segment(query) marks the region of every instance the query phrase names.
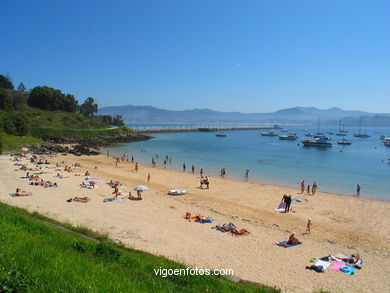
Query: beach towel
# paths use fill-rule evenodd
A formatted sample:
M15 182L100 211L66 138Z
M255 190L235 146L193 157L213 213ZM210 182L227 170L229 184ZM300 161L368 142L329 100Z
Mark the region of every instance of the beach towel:
M279 205L275 210L280 212L284 212L286 207L286 203L283 202L279 204Z
M297 203L304 201L302 199L298 198L293 198L292 201L295 202L299 202Z
M276 244L281 247L287 248L296 246L301 244L303 244L299 242L294 244L288 244L288 241L285 241L281 242L277 242Z
M345 266L345 264L341 262L336 261L335 264L334 262L331 268L331 270L338 271L340 271L340 268L343 266Z
M202 221L196 221L195 219L195 222L202 223L202 224L205 223L212 223L213 221L213 219L211 218L206 219L208 220Z
M340 269L341 272L351 275L353 275L355 270L355 267L354 267L350 265L345 265L347 266L342 266Z
M322 266L323 270L325 271L331 264L331 262L320 260L318 260L315 264L315 266Z
M107 199L103 199L103 202L123 202L123 200L121 199L105 198Z

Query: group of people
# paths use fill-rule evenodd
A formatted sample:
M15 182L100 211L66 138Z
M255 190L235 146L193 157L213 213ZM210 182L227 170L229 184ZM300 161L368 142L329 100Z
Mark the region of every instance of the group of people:
M203 186L206 185L206 188L209 189L210 180L209 180L208 176L201 176L200 183L200 188L203 189Z
M311 195L315 195L315 194L317 190L317 186L316 182L314 182L311 189ZM305 181L303 180L300 185L301 193L302 195L305 191ZM307 185L306 190L308 195L309 193L310 195L310 185Z

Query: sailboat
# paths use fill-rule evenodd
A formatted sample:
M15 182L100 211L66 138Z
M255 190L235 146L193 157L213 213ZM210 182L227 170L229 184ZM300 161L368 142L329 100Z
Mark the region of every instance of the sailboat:
M346 136L346 133L348 133L348 131L345 131L344 128L344 123L343 125L343 129L341 129L341 120L339 120L339 132L335 134L338 136Z
M370 136L366 134L362 134L361 132L362 118L362 116L360 119L359 132L354 134L354 137L364 138L368 138Z
M320 119L318 119L318 126L317 133L312 136L315 138L320 138L324 140L330 140L330 138L325 136L326 135L322 132L320 132Z

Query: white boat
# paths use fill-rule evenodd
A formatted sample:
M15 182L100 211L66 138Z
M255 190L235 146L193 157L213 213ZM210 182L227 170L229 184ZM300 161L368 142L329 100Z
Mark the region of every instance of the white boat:
M269 132L264 132L260 134L263 136L278 136L278 134L276 132L272 131L267 131Z
M290 133L287 135L283 135L279 136L279 140L297 140L298 138L298 136L294 133Z

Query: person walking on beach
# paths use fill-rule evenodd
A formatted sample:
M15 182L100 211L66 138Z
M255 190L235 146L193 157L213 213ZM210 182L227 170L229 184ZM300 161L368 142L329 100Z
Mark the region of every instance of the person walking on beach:
M195 166L193 164L191 168L192 170L193 175L195 171Z
M186 170L186 165L187 164L183 163L183 172L187 171Z
M287 196L284 198L286 205L285 209L285 213L288 213L290 210L291 203L292 199L290 194L289 196Z
M209 187L210 181L208 177L206 176L204 180L204 184L205 184L207 189L209 189Z
M317 189L317 185L316 182L314 182L312 188L312 195L315 195Z
M311 230L312 223L311 218L309 218L307 223L306 232L304 233L310 234Z
M307 194L310 194L310 185L307 185Z
M247 169L245 175L246 178L250 177L249 176L249 169Z
M305 184L304 179L301 183L301 194L303 194L305 189Z
M165 159L163 163L164 167L165 169L166 167L167 161Z
M132 154L131 161L132 162L134 162L134 156Z
M360 191L361 187L360 184L357 184L356 189L356 193L358 197L360 195Z
M203 168L201 168L200 171L200 175L202 178L203 174Z
M200 188L203 189L204 180L203 176L201 176L200 181Z
M139 166L138 167L138 162L136 162L135 165L135 171L138 172Z
M147 182L149 183L151 178L150 173L148 173L147 178Z

